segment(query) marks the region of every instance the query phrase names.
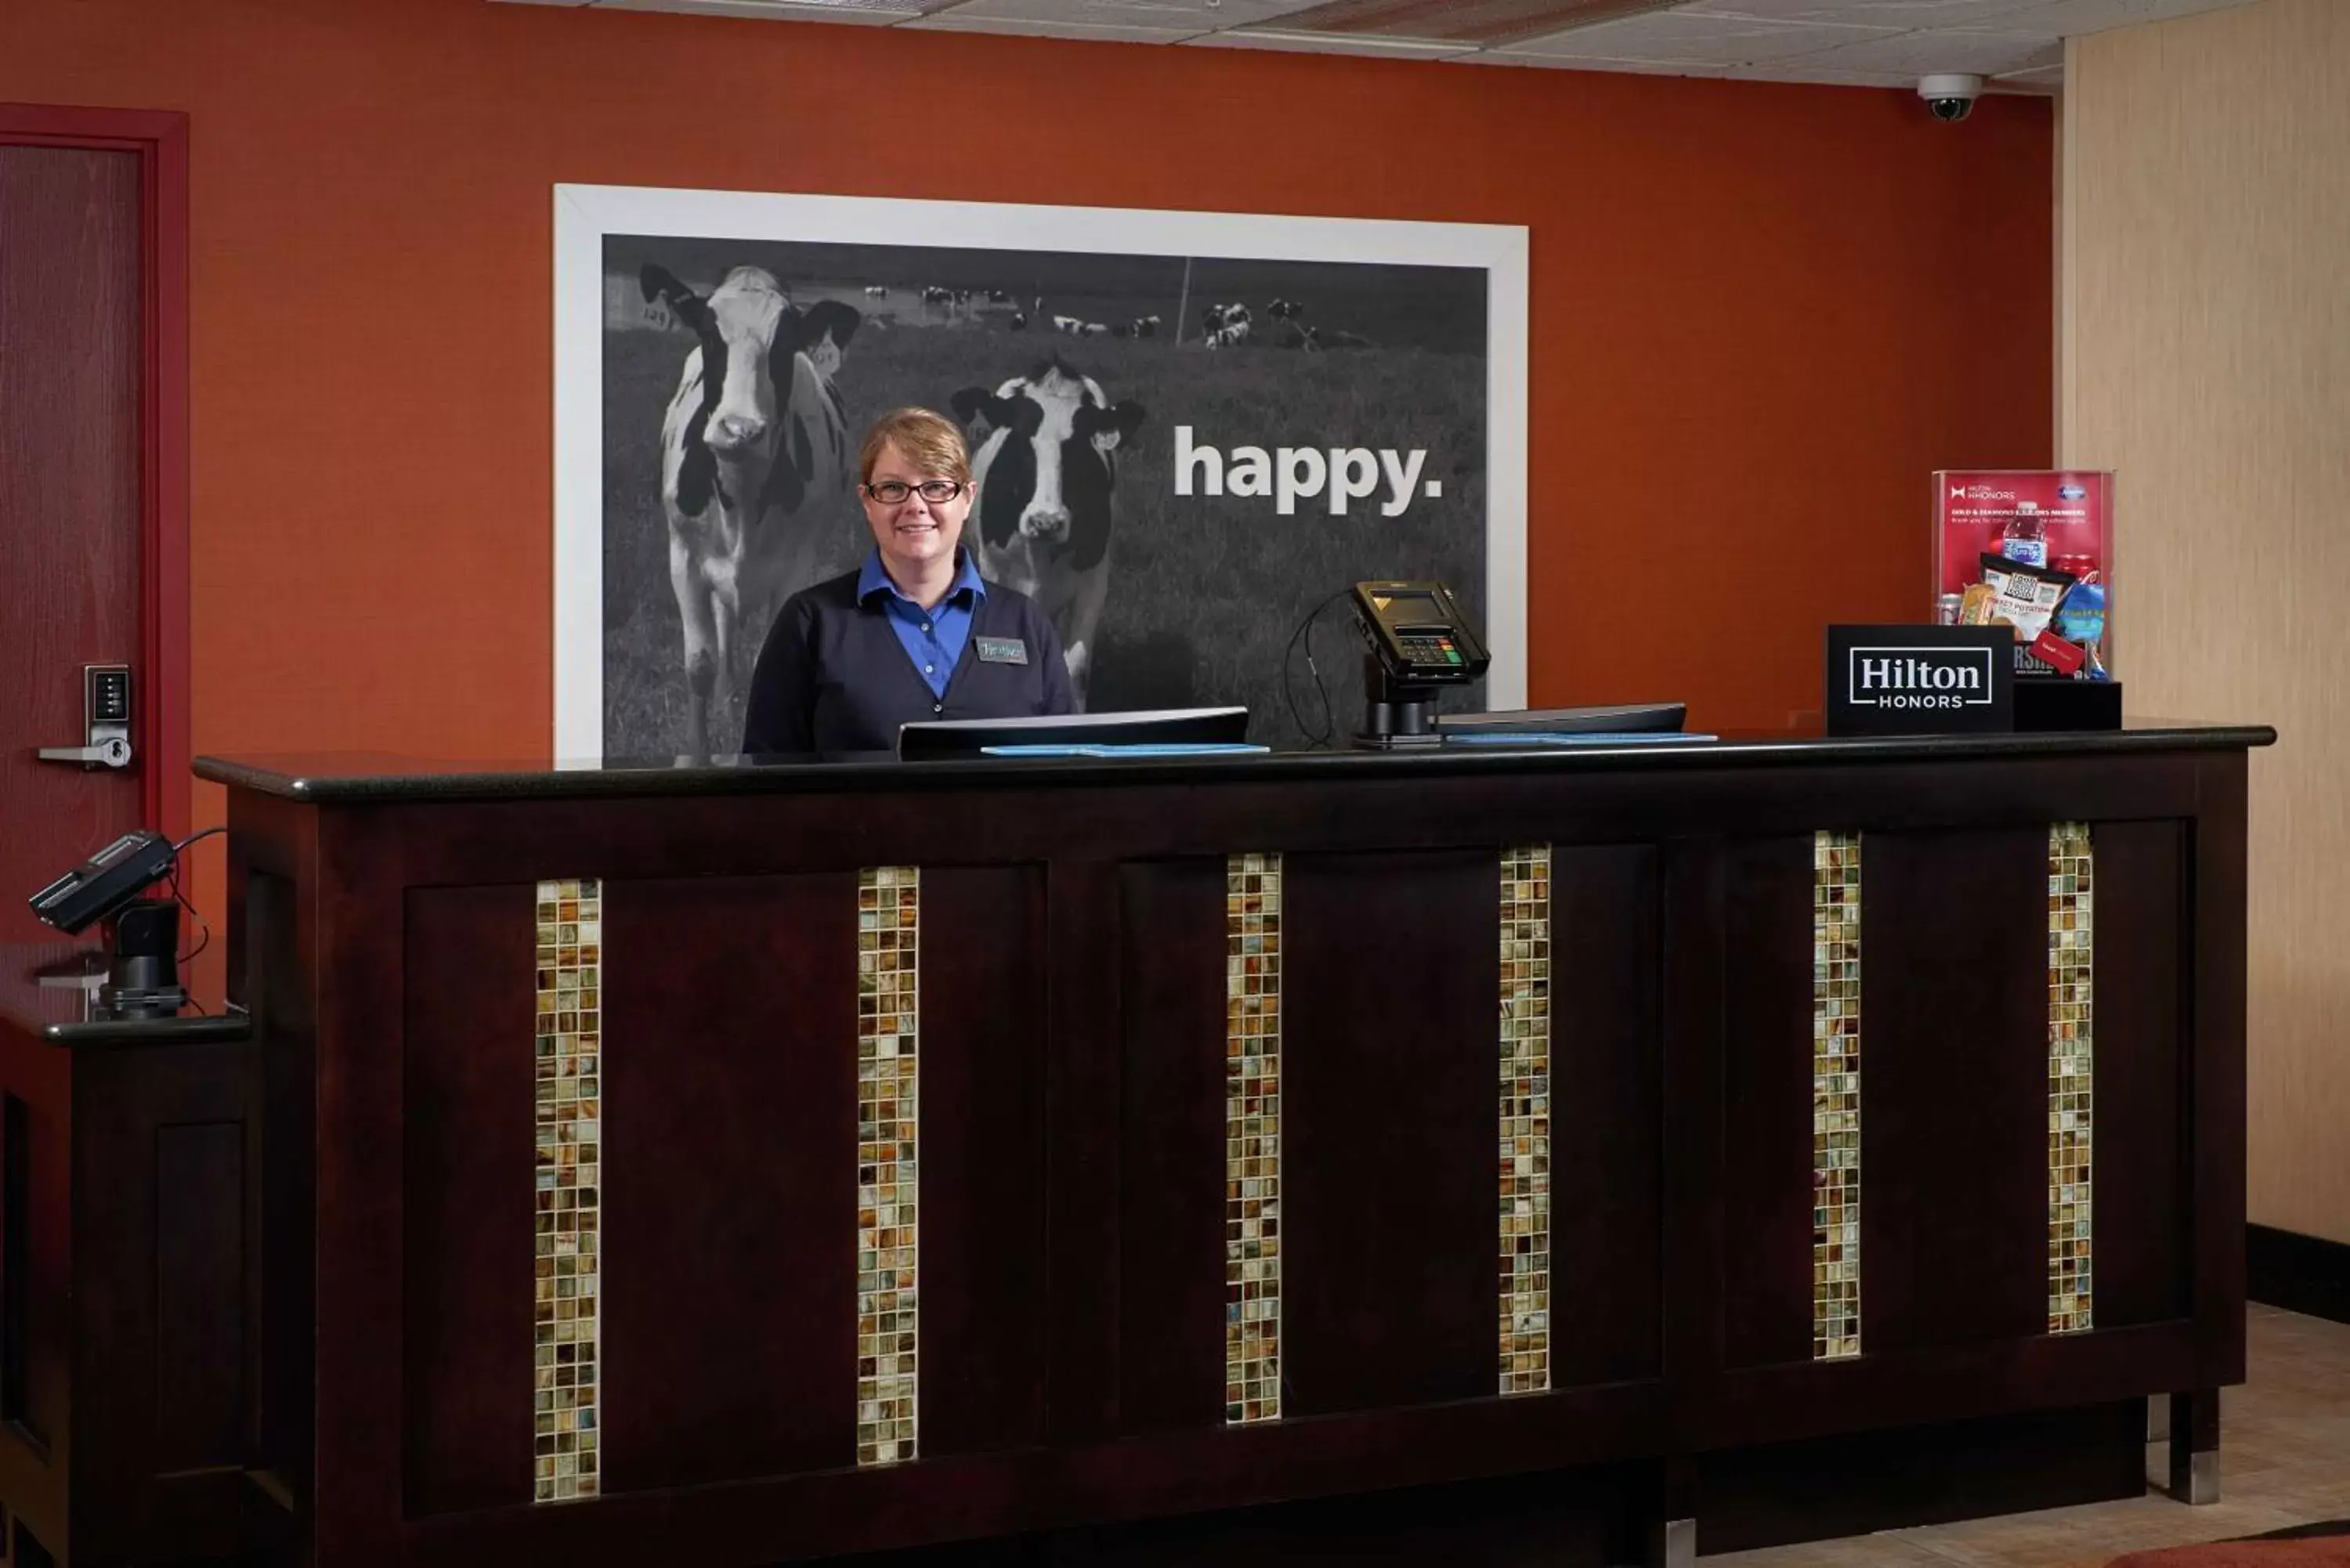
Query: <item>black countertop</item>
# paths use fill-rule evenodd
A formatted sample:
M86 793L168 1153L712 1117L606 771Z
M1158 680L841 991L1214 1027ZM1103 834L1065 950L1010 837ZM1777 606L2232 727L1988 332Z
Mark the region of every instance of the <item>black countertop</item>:
M884 789L966 788L976 783L1035 788L1056 784L1245 783L1299 778L1386 778L1526 773L1655 771L2241 749L2274 743L2275 730L2261 725L2139 720L2116 732L1829 738L1781 733L1669 744L1626 739L1575 746L1519 749L1473 745L1398 753L1336 751L1142 758L992 758L902 763L880 753L827 757L723 758L701 765L666 757L574 764L543 759L500 762L439 760L363 753L199 757L193 770L204 779L296 800L335 805L645 796L685 796Z
M28 1035L60 1045L83 1046L147 1045L246 1039L251 1033L248 1016L217 997L199 997L177 1012L120 1013L102 1005L99 990L108 968L101 949L63 941L56 944L0 944L0 1021Z

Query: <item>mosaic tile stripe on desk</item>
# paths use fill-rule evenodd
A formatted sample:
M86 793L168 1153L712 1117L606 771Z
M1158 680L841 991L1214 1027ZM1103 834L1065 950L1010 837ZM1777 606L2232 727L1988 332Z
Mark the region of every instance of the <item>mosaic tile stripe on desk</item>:
M1822 832L1814 836L1814 944L1813 1106L1814 1161L1814 1312L1813 1354L1816 1360L1847 1359L1861 1354L1860 1170L1861 995L1861 841L1859 836Z
M858 888L858 1462L862 1466L893 1464L917 1458L919 1108L919 869L910 866L861 870Z
M1504 1395L1549 1389L1550 1196L1550 846L1540 845L1504 849L1500 868L1499 1214L1499 1392Z
M599 1490L598 1402L600 1051L600 883L585 878L536 884L536 1197L534 1347L535 1502L546 1503L594 1497Z
M1226 1262L1226 1420L1229 1425L1280 1418L1280 1196L1281 857L1277 854L1242 854L1227 857Z
M2049 843L2049 1331L2053 1334L2082 1332L2094 1328L2092 1253L2094 1090L2094 849L2090 827L2075 823L2052 826Z

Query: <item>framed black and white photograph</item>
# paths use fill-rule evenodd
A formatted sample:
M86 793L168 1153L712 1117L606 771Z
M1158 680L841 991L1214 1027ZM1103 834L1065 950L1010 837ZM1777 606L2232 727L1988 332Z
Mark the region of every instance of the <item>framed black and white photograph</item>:
M858 442L876 416L907 404L939 410L964 427L979 493L963 533L983 576L1027 592L1055 619L1080 705L1090 712L1242 703L1253 739L1280 747L1345 742L1362 719L1362 643L1342 597L1356 580L1434 578L1449 583L1483 629L1494 660L1485 682L1448 705L1514 708L1525 702L1526 232L1523 227L564 185L556 188L556 753L567 761L728 755L740 746L744 686L770 623L790 593L858 566L872 545L855 492Z

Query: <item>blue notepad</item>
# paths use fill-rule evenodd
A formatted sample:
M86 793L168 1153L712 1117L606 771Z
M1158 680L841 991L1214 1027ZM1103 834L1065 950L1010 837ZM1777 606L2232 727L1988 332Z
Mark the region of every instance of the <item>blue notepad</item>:
M986 746L980 748L982 754L1004 757L1100 758L1170 757L1268 753L1269 746L1238 742L1151 742L1120 743L1096 742L1092 743L1029 743Z

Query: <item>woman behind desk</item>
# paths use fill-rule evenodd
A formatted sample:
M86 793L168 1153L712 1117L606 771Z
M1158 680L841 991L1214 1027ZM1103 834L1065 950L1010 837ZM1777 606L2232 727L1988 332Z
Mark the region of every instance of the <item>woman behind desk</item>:
M878 419L862 442L859 492L876 547L860 569L808 587L784 604L762 648L750 687L742 751L747 754L893 750L900 724L912 721L1045 716L1071 713L1075 705L1062 649L1050 621L1024 594L983 580L959 541L973 499L968 450L958 426L927 409L901 409Z

